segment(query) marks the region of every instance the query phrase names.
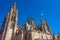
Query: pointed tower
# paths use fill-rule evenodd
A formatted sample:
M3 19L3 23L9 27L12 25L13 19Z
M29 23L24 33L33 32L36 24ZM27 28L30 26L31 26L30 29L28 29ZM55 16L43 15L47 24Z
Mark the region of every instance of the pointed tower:
M42 31L47 32L45 33L50 33L50 30L46 21L42 19L41 18L42 27Z
M33 22L35 21L31 19L27 21L26 28L27 32L29 30L35 30L36 26L35 22Z
M17 13L16 6L16 2L14 2L14 4L11 9L7 16L6 17L2 26L2 35L1 40L12 40L14 39L15 34L17 25ZM12 39L12 38L13 38L13 39Z

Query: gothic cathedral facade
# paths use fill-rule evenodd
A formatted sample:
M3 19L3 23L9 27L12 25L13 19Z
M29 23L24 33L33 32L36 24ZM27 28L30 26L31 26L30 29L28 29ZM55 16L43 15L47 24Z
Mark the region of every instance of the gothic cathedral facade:
M21 26L17 26L18 16L18 12L16 8L16 4L15 2L7 16L6 17L2 26L1 37L1 39L0 40L57 40L57 37L50 32L50 29L46 21L45 20L41 20L41 25L39 26L36 25L33 19L28 20L27 23Z

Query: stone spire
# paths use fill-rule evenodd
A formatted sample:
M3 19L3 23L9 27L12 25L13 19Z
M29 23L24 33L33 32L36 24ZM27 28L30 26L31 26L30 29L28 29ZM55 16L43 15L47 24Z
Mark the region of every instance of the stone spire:
M10 11L11 13L12 14L16 14L17 15L16 3L16 2L15 0Z
M16 0L13 5L13 8L16 8Z
M16 0L14 0L14 2L12 6L13 9L16 9Z
M46 33L50 33L50 30L46 21L42 19L41 18L42 26L42 30L46 32Z
M15 36L16 29L17 25L17 17L18 19L17 15L16 4L16 3L15 1L10 11L5 20L6 22L5 21L2 27L4 28L2 28L3 32L2 30L2 36L1 40L13 40Z

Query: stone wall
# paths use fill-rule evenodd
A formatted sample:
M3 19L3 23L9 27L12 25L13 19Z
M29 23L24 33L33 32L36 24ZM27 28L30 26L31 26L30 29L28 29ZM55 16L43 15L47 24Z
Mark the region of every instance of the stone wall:
M52 40L53 39L51 34L49 34L42 32L34 30L34 31L31 32L32 36L32 40Z

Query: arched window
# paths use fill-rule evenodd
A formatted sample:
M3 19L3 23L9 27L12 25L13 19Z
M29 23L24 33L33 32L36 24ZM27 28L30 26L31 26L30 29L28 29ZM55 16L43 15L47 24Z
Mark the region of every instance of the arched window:
M16 16L14 15L10 18L12 19L10 20L15 22L16 20Z

